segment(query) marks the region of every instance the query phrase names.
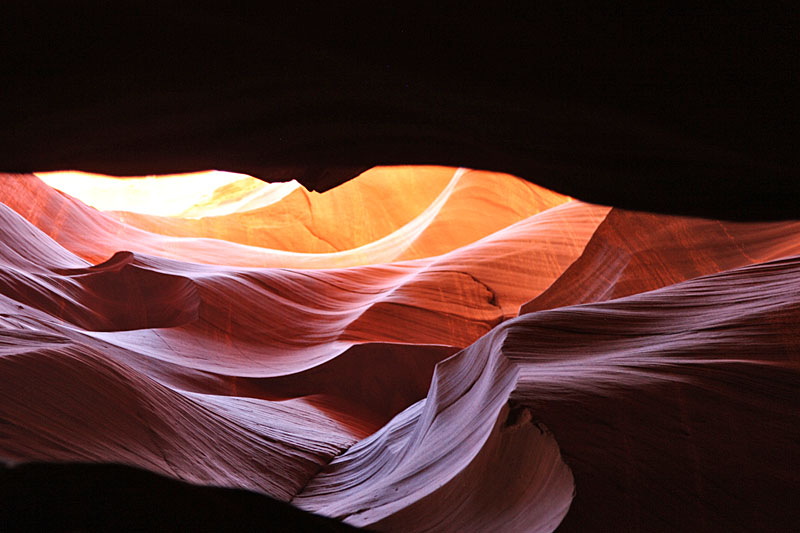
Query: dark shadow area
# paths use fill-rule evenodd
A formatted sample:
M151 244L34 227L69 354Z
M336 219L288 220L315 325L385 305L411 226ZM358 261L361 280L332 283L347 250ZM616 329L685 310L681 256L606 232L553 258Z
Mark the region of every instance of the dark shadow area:
M199 531L328 532L353 531L357 529L334 520L312 514L266 496L243 490L196 486L123 465L31 463L14 467L4 466L0 468L0 493L3 502L0 508L0 528L4 531Z
M75 169L125 175L216 169L246 172L271 181L295 178L311 189L325 190L352 177L365 168L381 164L440 164L508 172L585 201L632 209L740 220L800 218L800 161L797 149L796 71L798 16L793 7L680 13L672 9L592 10L562 8L549 14L537 8L507 10L433 5L420 10L379 7L297 6L239 9L212 2L106 5L86 1L40 6L20 1L5 5L1 55L6 81L0 91L0 171L17 172Z

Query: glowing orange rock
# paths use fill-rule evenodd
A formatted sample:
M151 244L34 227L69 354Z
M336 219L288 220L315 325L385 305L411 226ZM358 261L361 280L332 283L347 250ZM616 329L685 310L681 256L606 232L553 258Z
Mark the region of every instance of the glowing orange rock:
M438 167L391 167L369 170L348 184L318 195L293 184L271 185L240 175L202 174L193 202L156 215L130 212L97 196L98 210L28 174L0 178L0 373L0 420L6 422L0 456L13 460L121 462L200 484L249 488L359 526L390 530L584 530L598 521L611 529L640 529L657 522L670 530L769 527L797 521L795 506L777 504L798 486L790 467L799 454L798 344L799 223L740 224L635 213L582 203L503 174ZM127 190L132 182L102 178L105 189Z

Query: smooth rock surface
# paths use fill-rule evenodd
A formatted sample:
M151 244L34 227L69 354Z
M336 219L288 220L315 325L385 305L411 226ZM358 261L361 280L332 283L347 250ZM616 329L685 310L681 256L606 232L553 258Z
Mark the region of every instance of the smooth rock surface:
M177 217L99 211L29 175L3 175L0 186L0 455L6 462L122 463L197 485L247 489L350 524L383 531L716 531L787 530L800 523L792 497L798 490L800 349L795 332L800 324L800 225L796 222L736 223L640 213L587 204L531 185L509 175L440 167L371 169L340 189L309 197L300 187L270 203L238 200L260 198L259 183L225 188ZM395 204L391 193L416 179L439 184ZM330 250L309 251L327 230Z

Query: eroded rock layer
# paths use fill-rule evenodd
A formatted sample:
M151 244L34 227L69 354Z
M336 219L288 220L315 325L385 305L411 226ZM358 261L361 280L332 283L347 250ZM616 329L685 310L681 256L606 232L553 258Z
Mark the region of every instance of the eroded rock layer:
M112 210L95 198L92 207L32 175L3 175L0 185L0 457L11 462L45 461L126 464L199 485L249 489L356 526L388 531L645 531L780 529L800 523L792 498L800 486L795 466L800 458L800 343L800 222L736 223L638 213L583 203L504 174L439 167L388 167L369 170L351 182L320 195L295 184L271 185L239 175L222 179L195 203L170 216Z

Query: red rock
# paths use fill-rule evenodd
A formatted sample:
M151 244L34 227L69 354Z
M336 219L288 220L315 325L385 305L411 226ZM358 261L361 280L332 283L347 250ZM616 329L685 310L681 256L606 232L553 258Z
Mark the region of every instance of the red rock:
M570 530L779 530L800 522L790 497L798 490L800 346L794 333L800 323L800 222L733 223L638 213L582 203L503 174L434 167L371 169L350 183L321 195L298 188L274 201L243 177L185 212L201 219L98 211L28 175L5 175L0 185L0 311L0 457L10 461L69 461L128 464L196 484L250 489L356 525L382 530L535 531Z

